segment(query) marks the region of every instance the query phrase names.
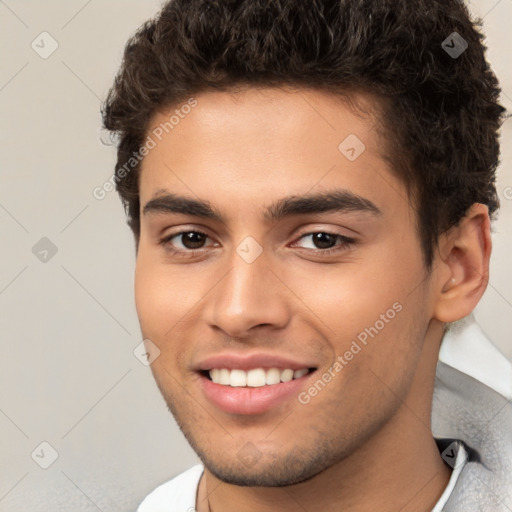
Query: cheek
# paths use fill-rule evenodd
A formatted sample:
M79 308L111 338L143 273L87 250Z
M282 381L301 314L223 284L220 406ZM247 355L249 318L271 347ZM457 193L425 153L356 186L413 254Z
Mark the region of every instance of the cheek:
M413 366L421 350L421 341L428 323L426 289L419 285L424 278L421 254L411 247L408 251L402 247L396 249L390 244L389 248L380 248L379 253L360 261L356 261L341 265L326 266L320 271L312 273L305 270L293 276L289 275L288 279L301 286L293 289L320 321L315 321L332 347L336 356L345 356L348 365L354 368L360 365L372 369L379 375L393 382L408 377L404 374Z
M176 290L169 281L165 274L157 263L151 260L142 251L138 254L135 272L135 304L139 320L144 336L150 338L154 337L160 339L171 328L174 323L174 316L178 315L176 300Z
M399 272L396 267L401 268L400 264L395 265L382 262L382 265L372 263L352 262L347 264L323 266L313 270L306 267L300 270L294 269L283 269L284 280L292 287L294 292L301 300L322 322L328 337L334 336L343 339L355 336L358 332L379 322L381 315L385 315L386 325L397 317L396 312L399 306L392 307L396 303L402 304L406 298L407 283L411 278L404 272Z
M193 297L187 298L186 288L182 287L187 283L181 282L176 272L172 276L169 268L151 258L147 258L143 252L139 252L135 272L135 303L140 326L143 337L152 341L160 350L159 356L150 367L160 389L164 396L168 393L175 395L179 390L175 380L169 377L169 372L176 374L180 365L180 361L187 349L187 344L179 343L183 336L183 329L186 329L186 320L187 314L192 309L195 302Z
M177 341L186 338L193 319L198 313L208 290L212 285L207 279L203 279L201 272L194 270L194 265L173 266L165 263L159 256L146 251L142 248L138 254L135 271L135 304L140 325L144 337L153 340L162 351L167 351L171 344L177 350Z

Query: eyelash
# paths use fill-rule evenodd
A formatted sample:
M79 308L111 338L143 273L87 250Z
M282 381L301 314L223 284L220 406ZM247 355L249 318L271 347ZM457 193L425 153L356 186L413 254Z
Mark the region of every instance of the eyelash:
M340 240L340 244L327 249L305 249L307 252L315 254L328 255L349 249L356 243L356 240L337 233L333 233L328 231L314 231L301 234L298 239L299 240L305 237L320 233L329 235L335 237ZM185 230L170 234L159 240L159 244L165 247L165 249L180 257L192 257L196 255L196 253L202 251L204 248L183 250L174 248L168 243L174 238L184 234L193 233L199 234L209 238L208 234L200 230L195 229L193 230Z

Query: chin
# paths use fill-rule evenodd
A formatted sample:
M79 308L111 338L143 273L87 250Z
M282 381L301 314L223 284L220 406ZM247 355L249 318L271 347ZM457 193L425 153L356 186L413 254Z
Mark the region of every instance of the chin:
M257 470L249 469L242 467L228 467L209 464L204 462L205 467L218 479L226 483L238 486L259 487L283 487L298 484L310 480L324 469L313 471L311 467L305 467L300 470L277 470L274 468L263 467Z
M298 484L309 480L338 462L343 456L336 456L332 446L317 446L313 448L301 451L297 449L290 453L284 454L267 453L263 454L259 452L259 458L244 462L240 455L243 449L230 460L225 460L226 453L217 458L209 454L200 453L196 450L205 468L218 479L226 483L239 486L262 487L283 487ZM219 460L222 456L224 460Z

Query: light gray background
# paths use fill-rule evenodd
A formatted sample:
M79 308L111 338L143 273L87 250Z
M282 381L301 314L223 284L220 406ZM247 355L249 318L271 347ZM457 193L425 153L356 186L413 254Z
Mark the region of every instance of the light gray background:
M116 149L100 144L100 106L117 70L126 40L143 21L157 12L162 2L154 0L76 0L70 1L0 0L0 89L1 148L0 226L1 240L0 293L0 512L112 511L132 511L151 489L199 461L180 433L157 390L149 370L132 353L141 340L133 297L134 246L117 193L112 192L100 202L91 193L112 175ZM499 221L495 224L494 249L490 285L475 313L482 327L507 356L512 359L512 271L509 263L512 240L512 126L509 118L502 131L502 165L498 176L502 207ZM509 64L512 45L512 0L473 0L471 10L483 17L490 59L504 88L503 104L512 112L512 72ZM30 456L43 440L49 443L60 455L48 469L42 469ZM30 46L44 30L50 33L60 46L45 60ZM59 251L42 263L31 250L42 237L48 237ZM43 446L33 454L36 461L49 460L50 450Z

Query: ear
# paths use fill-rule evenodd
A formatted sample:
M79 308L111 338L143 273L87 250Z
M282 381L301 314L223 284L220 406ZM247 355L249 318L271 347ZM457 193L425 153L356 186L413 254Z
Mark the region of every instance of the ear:
M435 293L434 318L446 323L456 321L470 314L476 306L486 289L489 277L489 263L492 246L488 207L479 203L474 203L462 220L455 226L440 236L437 253L433 264L435 269Z

